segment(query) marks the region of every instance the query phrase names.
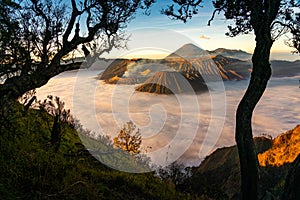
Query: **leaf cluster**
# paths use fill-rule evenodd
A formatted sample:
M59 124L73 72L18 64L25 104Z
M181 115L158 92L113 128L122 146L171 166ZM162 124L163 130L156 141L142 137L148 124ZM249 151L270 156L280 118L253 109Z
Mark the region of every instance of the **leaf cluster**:
M117 137L114 138L114 145L115 147L134 154L139 154L141 151L141 143L142 141L141 136L140 129L137 129L136 131L136 126L132 121L128 121L124 126L120 131L120 132Z

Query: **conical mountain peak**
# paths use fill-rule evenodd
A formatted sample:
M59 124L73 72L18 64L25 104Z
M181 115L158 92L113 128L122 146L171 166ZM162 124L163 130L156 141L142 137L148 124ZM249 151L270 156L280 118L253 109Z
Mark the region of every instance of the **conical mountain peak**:
M197 46L191 43L189 43L184 45L178 49L173 53L169 55L166 59L171 58L179 58L177 57L186 58L195 58L204 56L209 54L204 50Z

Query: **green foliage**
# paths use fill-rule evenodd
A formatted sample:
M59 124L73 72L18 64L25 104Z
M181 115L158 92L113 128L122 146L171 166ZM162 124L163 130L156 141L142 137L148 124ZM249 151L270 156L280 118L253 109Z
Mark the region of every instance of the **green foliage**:
M169 165L165 167L158 167L156 172L157 176L165 182L173 187L178 191L187 195L194 199L228 199L227 195L224 192L218 183L216 181L213 185L212 182L207 180L208 176L206 174L199 172L198 168L185 167L182 163L174 162Z
M114 148L113 144L109 137L105 136L97 136L95 140L95 134L94 134L86 130L79 129L79 135L83 143L88 150L95 158L111 168L123 171L135 173L141 173L148 172L152 171L149 166L150 159L146 155L142 154L136 154L116 148Z
M16 102L12 102L6 119L11 122L11 126L4 126L5 121L0 117L1 130L0 139L0 195L1 199L122 199L126 196L126 199L184 199L185 197L157 178L152 173L144 174L131 174L113 170L102 164L87 152L76 132L73 128L65 124L65 132L62 136L61 141L61 146L57 152L52 148L50 142L51 132L49 129L53 122L53 117L42 110L38 110L30 109L24 113L24 107ZM109 140L106 137L102 137L97 140L92 140L106 145Z
M167 182L170 182L174 184L176 188L178 186L179 186L185 182L191 175L191 171L190 168L185 167L184 165L175 161L169 165L165 167L159 167L157 170L157 174L159 178Z

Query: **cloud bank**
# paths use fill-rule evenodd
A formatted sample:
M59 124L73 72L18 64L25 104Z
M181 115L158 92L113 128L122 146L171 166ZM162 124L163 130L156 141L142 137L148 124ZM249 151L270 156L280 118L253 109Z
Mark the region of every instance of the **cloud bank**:
M225 82L226 92L216 91L195 96L185 96L183 100L171 95L160 95L135 92L136 85L109 85L95 79L99 71L82 70L79 72L66 72L50 80L48 84L37 90L38 98L43 100L49 94L60 96L62 100L66 102L66 106L77 116L85 127L98 133L115 137L125 122L132 120L141 130L144 147L151 146L152 148L148 153L154 163L163 165L178 158L190 165L198 165L205 156L204 152L211 152L217 148L234 144L235 113L238 103L245 91L248 81ZM253 118L253 136L259 136L263 134L268 134L274 137L283 132L292 128L300 122L300 107L299 76L289 78L273 78L270 83L262 99L256 108ZM223 109L224 101L226 111L224 115L226 121L222 124L223 117L221 113L211 111ZM211 95L219 96L220 103L211 104ZM221 129L220 135L216 133L219 129Z

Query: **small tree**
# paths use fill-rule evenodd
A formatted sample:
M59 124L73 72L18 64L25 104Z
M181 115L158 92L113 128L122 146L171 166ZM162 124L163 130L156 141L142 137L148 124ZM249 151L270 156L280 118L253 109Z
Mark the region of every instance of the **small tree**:
M50 94L43 102L39 102L40 106L40 109L45 111L49 114L54 117L53 126L52 124L51 133L51 137L50 142L51 140L51 145L54 146L56 151L58 151L60 144L62 133L63 133L62 128L62 124L65 123L74 128L75 124L75 120L69 109L67 110L63 107L65 107L65 102L61 101L59 97L54 97Z
M165 167L159 167L156 172L158 177L166 182L170 182L174 184L175 187L177 187L184 183L190 176L191 178L191 168L186 167L185 165L176 161L174 161L169 165Z
M136 131L136 126L132 121L128 121L124 126L122 130L120 130L120 132L117 137L114 138L114 147L118 148L131 153L134 154L139 154L141 151L141 141L142 143L140 129L137 129Z

